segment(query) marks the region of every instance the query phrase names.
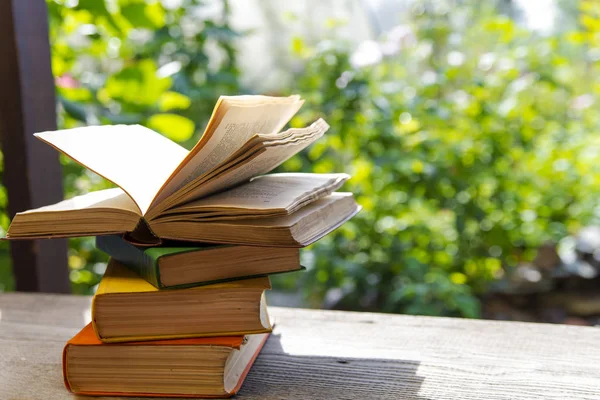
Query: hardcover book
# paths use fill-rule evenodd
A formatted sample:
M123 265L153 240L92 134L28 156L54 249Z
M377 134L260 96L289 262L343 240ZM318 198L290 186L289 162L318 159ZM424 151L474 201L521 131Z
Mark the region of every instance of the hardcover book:
M264 175L321 137L329 126L321 119L306 128L293 128L280 132L304 102L298 97L222 96L217 103L203 135L191 152L152 130L136 125L94 126L57 131L37 133L36 137L54 147L82 165L104 177L120 187L93 192L52 205L16 214L7 233L7 239L22 239L123 234L131 241L139 244L156 245L163 239L187 241L272 246L303 247L317 240L353 216L360 209L350 193L334 193L349 177L345 174L280 174Z
M103 343L96 338L91 325L88 325L67 343L63 351L63 371L64 383L68 390L76 394L111 396L198 397L204 398L229 397L238 392L253 363L267 339L268 334L225 337L217 337L110 344Z
M183 289L160 290L114 259L110 259L104 276L100 283L92 302L92 325L98 338L104 342L121 342L214 336L232 336L246 334L270 332L272 328L267 312L264 291L271 288L269 277L263 277Z
M245 279L272 274L303 270L299 258L299 250L295 248L263 248L255 246L223 245L198 244L194 246L180 244L176 246L170 244L165 246L157 247L141 247L133 245L119 236L113 235L96 237L96 247L108 254L114 259L127 266L157 288L175 288L190 287L238 279Z

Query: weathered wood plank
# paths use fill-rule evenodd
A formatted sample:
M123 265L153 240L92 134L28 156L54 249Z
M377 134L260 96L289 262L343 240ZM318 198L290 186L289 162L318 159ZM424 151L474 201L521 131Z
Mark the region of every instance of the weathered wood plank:
M0 64L0 135L4 160L3 182L8 192L8 211L11 218L17 212L54 203L63 199L61 168L56 151L34 138L32 134L39 131L56 129L56 108L53 78L50 63L50 51L48 39L48 18L45 0L2 0L0 4L0 53L2 57ZM68 278L66 240L59 239L51 241L25 241L11 242L11 255L13 263L17 290L70 293L70 284Z
M469 320L278 308L272 307L270 313L278 325L249 375L238 397L242 399L490 399L600 399L600 353L596 350L600 339L600 328ZM0 399L74 399L62 386L60 359L63 344L89 320L89 297L13 293L0 295Z

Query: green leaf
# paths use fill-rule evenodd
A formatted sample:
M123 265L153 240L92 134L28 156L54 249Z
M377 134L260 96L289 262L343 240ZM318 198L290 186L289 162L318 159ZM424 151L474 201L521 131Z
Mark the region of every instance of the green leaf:
M152 60L147 59L141 61L136 65L122 70L108 79L102 93L99 95L100 99L106 102L112 99L138 106L150 106L156 104L159 99L163 94L171 85L171 78L159 78L156 73L157 69L156 63Z
M223 26L217 25L211 21L205 21L205 27L203 33L208 37L212 37L216 39L216 40L220 40L225 41L234 39L240 36L239 33L231 29L227 26Z
M159 100L159 107L161 111L166 111L178 109L186 109L190 107L191 103L191 99L183 94L171 91L164 93Z
M102 15L109 14L104 0L79 0L75 9L78 10L86 10L95 15Z
M145 13L148 19L151 20L156 28L162 28L165 24L165 10L160 2L158 1L147 5L146 8Z
M121 14L133 27L138 28L154 29L163 27L165 23L165 12L160 3L156 2L148 5L144 3L132 3L121 6Z
M79 121L83 122L87 122L87 113L84 107L76 102L68 100L64 97L59 95L58 98L66 113L73 118Z
M57 91L66 99L77 102L88 102L92 100L92 94L88 88L82 87L71 88L63 87L57 87Z
M114 114L107 114L103 115L102 119L101 119L103 123L112 124L138 124L142 123L144 119L145 119L143 115L137 114L120 113L116 115Z
M295 55L300 56L304 54L306 50L306 46L304 41L302 38L298 37L294 37L292 40L291 47L292 47L292 51Z
M156 114L149 118L147 122L147 126L163 134L174 141L181 142L190 139L194 132L195 126L194 122L189 119L179 115L173 114L168 114Z
M76 10L86 10L91 14L96 17L104 17L108 25L113 28L117 32L121 32L120 28L114 19L112 15L108 10L106 6L105 0L79 0L77 4Z

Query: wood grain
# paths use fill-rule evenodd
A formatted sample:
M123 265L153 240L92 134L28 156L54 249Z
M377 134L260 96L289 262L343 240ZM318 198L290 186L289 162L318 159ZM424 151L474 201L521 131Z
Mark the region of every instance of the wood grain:
M58 154L55 150L34 138L33 133L56 129L56 109L54 79L52 74L48 30L48 14L45 0L1 0L0 5L0 87L0 138L4 160L3 181L8 193L8 214L11 219L18 212L55 203L63 199L62 172ZM68 276L67 255L67 243L65 239L14 241L10 243L11 255L17 290L59 293L69 293L71 289Z
M278 325L251 371L237 399L562 399L600 399L600 329L588 327L439 318L278 308L272 307L269 312ZM89 320L90 297L14 293L0 295L0 400L75 399L63 388L60 361L62 345Z

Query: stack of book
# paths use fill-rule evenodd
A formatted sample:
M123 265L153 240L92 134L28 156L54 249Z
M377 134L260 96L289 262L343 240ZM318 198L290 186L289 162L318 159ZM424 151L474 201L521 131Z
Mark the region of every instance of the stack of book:
M298 251L337 228L360 210L351 193L336 192L350 176L343 174L319 174L289 173L264 175L323 135L329 126L321 119L306 128L282 130L303 103L299 97L235 96L220 98L202 137L191 151L142 126L98 126L39 133L35 136L117 185L118 188L102 190L15 215L7 234L10 240L84 236L96 236L96 247L112 256L92 302L92 322L68 342L63 353L64 380L68 389L78 394L107 395L225 397L236 393L272 329L263 292L271 287L268 275L301 270Z

